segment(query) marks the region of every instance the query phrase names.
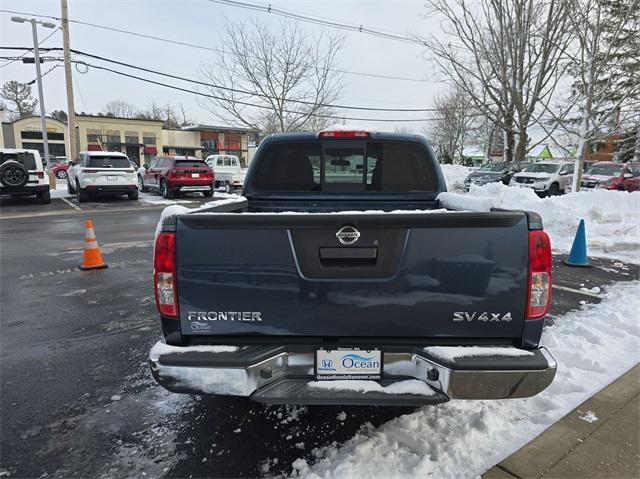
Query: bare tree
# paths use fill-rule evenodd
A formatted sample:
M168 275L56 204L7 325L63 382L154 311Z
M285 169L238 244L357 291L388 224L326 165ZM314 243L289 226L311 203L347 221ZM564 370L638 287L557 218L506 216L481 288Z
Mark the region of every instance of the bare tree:
M437 147L441 158L446 162L452 162L457 158L462 160L465 147L469 145L469 140L472 136L474 130L478 125L478 114L469 106L470 100L464 89L459 86L455 86L444 93L436 97L434 102L435 110L432 123L429 129L429 136Z
M37 100L33 99L31 95L31 88L28 84L15 81L7 81L2 87L0 91L0 96L9 102L13 104L15 108L12 111L20 117L31 115L33 115L37 104Z
M168 102L162 106L154 101L148 104L147 108L137 111L136 118L160 121L163 121L163 128L175 128L177 129L194 124L194 121L187 116L186 111L180 103L177 107Z
M473 106L484 114L504 132L504 161L524 161L530 148L528 128L539 121L544 111L543 105L551 99L561 73L560 68L564 49L569 41L567 11L564 0L480 0L475 2L468 0L428 0L429 9L443 17L444 36L431 36L424 39L442 70L451 80L469 96Z
M137 114L137 108L133 105L124 101L120 100L112 100L105 105L100 113L101 115L110 117L125 118L135 118Z
M628 48L626 42L620 42L621 36L625 35L640 7L640 0L625 2L624 9L613 14L607 1L599 0L571 0L567 2L570 7L568 16L576 36L575 46L567 52L571 60L570 71L575 79L570 103L576 106L576 115L566 121L559 122L577 137L577 148L573 181L573 191L579 191L584 161L589 145L596 140L621 130L621 124L625 119L637 122L639 104L637 100L640 95L640 81L637 70L625 71L624 64L625 56L620 54ZM636 24L636 35L640 35Z
M335 113L332 108L325 106L336 101L341 90L342 76L335 73L336 59L343 43L342 36L324 33L314 37L305 33L298 23L280 23L278 27L272 29L257 20L250 24L226 22L223 43L228 53L221 55L214 63L201 65L201 78L210 85L203 90L211 96L201 102L201 106L223 121L257 129L264 134L273 132L298 131L311 128L321 128L330 123L335 123Z

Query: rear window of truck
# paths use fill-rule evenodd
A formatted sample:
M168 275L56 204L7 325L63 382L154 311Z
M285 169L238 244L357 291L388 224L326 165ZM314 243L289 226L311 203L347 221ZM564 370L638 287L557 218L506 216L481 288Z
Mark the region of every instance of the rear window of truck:
M253 182L256 191L312 191L353 193L360 192L432 192L436 190L437 183L436 174L431 160L422 146L416 143L387 141L319 141L275 143L269 146L262 156L256 170Z

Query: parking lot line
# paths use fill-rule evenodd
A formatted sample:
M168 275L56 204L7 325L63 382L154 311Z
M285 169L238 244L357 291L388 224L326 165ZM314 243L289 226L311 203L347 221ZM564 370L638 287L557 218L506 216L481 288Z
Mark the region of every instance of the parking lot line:
M599 299L603 299L602 295L569 287L556 284L551 285L553 288L565 291L583 295Z
M65 203L74 209L78 211L82 211L82 209L78 206L74 204L65 198L63 197L59 198Z

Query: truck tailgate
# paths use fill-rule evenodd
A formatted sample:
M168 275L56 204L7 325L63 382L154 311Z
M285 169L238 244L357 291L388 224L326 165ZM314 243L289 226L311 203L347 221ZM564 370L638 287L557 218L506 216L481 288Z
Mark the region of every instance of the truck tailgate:
M176 252L180 323L182 334L188 336L269 335L322 337L457 338L516 338L522 335L526 301L528 223L523 212L468 213L464 212L407 213L376 214L255 214L249 213L191 214L178 217L176 225Z

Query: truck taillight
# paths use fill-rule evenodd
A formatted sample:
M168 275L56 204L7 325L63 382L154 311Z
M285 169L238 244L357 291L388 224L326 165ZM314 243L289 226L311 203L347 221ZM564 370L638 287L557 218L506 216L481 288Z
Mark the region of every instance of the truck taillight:
M543 231L539 230L529 231L529 262L528 283L527 308L526 319L535 319L540 318L546 315L549 309L551 298L551 293L552 279L551 270L552 262L550 241L548 235Z
M159 312L164 316L178 318L176 278L175 241L175 233L160 233L156 239L154 253L154 281L156 302Z
M318 137L323 138L366 138L370 137L370 132L361 130L324 130L318 133Z

